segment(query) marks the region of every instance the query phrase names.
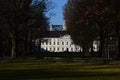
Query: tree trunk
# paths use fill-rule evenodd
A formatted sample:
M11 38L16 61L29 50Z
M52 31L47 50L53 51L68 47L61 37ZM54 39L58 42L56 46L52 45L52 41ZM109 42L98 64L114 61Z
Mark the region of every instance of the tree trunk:
M84 54L88 54L89 52L89 46L87 45L83 45L83 52Z
M0 23L0 57L2 57L2 49L3 51L2 46L2 38L3 40L2 35L2 30L1 25L2 27L1 22L0 22ZM2 21L1 17L0 16L0 20L1 21Z
M39 58L39 55L41 51L41 38L37 44L37 48L39 48L37 50L36 57Z
M118 54L120 58L120 34L118 37Z
M6 52L7 42L6 34L7 33L3 32L2 39L2 57L4 58L6 56Z
M33 50L32 52L33 48L32 43L32 37L30 33L29 38L29 53L32 57L33 55Z
M120 30L119 25L119 21L117 21L115 25L116 26L116 30L118 42L118 46L117 50L118 48L118 54L117 52L119 59L120 57L120 32L119 28Z
M91 52L92 55L93 53L93 40L90 44Z
M29 35L28 28L26 28L25 31L25 54L23 54L23 57L28 56L29 56Z
M104 52L104 36L102 32L100 35L100 44L99 55L100 57L105 55Z
M16 57L16 50L15 52L16 48L15 50L16 46L16 42L15 37L12 33L10 36L11 36L11 41L12 45L11 52L11 59L15 59Z

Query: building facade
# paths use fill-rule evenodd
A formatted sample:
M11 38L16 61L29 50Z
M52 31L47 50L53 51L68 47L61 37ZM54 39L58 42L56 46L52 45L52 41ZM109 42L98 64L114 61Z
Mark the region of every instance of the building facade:
M70 36L66 31L66 29L65 24L61 25L50 25L49 29L48 27L49 35L42 39L41 44L41 49L43 50L44 48L45 51L54 52L81 52L82 50L83 49L79 46L74 44Z
M44 38L44 40L45 41L41 42L41 48L43 48L43 49L48 51L51 52L80 52L81 50L80 46L78 46L74 44L73 43L69 35L64 35L64 36L53 38Z

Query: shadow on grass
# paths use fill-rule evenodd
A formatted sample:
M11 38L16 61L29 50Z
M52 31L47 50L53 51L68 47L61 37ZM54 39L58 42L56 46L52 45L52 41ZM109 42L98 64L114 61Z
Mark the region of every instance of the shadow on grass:
M77 78L82 77L94 77L92 76L96 77L103 76L109 76L107 77L112 76L120 76L120 73L106 73L102 72L104 73L100 72L102 73L96 72L91 72L93 73L89 72L74 72L60 71L49 71L38 69L34 69L32 70L1 70L0 73L0 80L18 80L33 79L40 79L55 78L62 78L67 77L71 78L75 78L79 77Z

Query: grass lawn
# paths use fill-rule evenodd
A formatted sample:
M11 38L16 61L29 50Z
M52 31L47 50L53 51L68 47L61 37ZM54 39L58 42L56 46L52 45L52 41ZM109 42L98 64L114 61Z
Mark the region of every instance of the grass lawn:
M68 63L58 62L50 63L38 61L31 61L27 62L17 62L1 63L0 66L0 80L120 80L120 62L112 62L108 64L104 65L92 64L87 64L76 62L72 63Z

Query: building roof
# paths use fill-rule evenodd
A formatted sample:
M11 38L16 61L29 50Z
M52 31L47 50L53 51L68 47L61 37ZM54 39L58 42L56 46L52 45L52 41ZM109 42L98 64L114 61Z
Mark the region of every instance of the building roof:
M47 38L58 38L67 34L68 34L67 31L48 31L49 34L44 37Z
M48 29L50 31L62 31L63 27L63 25L53 25L51 23Z

